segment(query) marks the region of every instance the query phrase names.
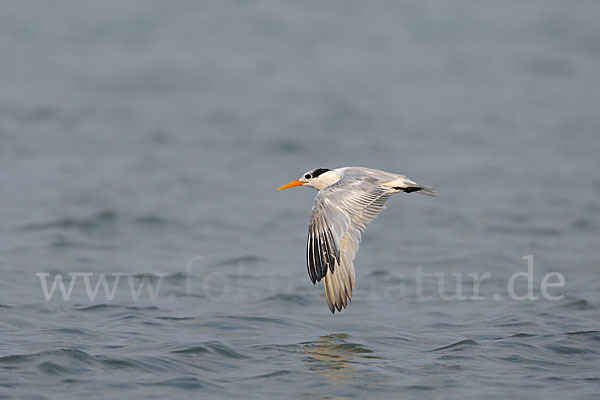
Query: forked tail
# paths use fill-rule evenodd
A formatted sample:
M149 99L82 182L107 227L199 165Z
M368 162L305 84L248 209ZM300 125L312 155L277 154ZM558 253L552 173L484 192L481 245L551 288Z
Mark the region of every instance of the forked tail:
M438 197L439 197L438 193L437 191L438 187L434 185L432 186L427 186L421 185L419 190L416 191L417 193L429 196Z

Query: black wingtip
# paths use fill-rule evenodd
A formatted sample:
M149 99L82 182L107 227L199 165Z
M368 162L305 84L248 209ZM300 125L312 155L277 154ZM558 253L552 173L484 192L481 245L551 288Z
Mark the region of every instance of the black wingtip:
M418 187L394 187L394 189L402 191L406 193L410 193L422 190L424 188L416 186Z

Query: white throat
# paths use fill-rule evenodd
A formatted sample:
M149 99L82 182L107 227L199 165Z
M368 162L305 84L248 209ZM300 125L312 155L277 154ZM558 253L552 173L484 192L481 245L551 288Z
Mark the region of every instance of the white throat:
M342 178L340 174L334 170L330 170L322 174L317 177L310 180L306 185L312 187L317 190L320 190L336 183Z

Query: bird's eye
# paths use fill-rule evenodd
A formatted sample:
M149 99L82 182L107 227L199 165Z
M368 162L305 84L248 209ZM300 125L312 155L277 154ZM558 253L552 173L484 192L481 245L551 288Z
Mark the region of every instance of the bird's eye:
M310 179L311 177L311 175L309 174L307 174L303 177L306 179Z

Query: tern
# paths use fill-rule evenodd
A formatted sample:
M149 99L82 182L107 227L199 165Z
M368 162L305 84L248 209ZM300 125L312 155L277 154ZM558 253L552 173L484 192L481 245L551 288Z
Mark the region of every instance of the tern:
M319 168L308 171L299 178L278 188L280 190L298 186L307 186L318 190L310 215L306 253L308 274L313 284L322 280L326 301L331 312L335 313L336 308L339 313L352 299L355 277L353 261L358 250L362 234L367 226L385 207L385 203L393 193L417 193L437 197L436 188L419 184L403 175L362 167L345 167L335 169Z

